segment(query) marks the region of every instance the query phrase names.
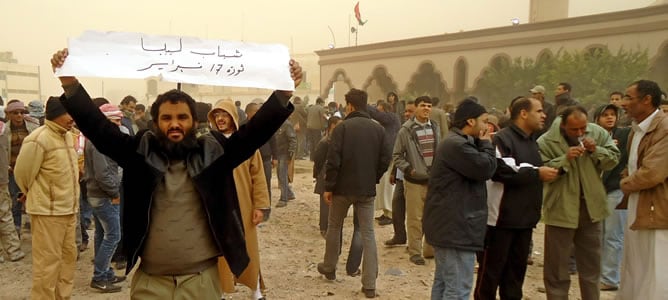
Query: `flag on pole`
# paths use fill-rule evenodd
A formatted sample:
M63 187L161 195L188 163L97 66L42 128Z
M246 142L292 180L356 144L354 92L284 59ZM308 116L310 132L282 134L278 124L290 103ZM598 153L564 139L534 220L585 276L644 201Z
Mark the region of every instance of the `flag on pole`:
M359 25L362 26L368 21L362 21L361 16L361 14L359 8L359 1L358 1L354 8L355 16L355 17L357 20Z

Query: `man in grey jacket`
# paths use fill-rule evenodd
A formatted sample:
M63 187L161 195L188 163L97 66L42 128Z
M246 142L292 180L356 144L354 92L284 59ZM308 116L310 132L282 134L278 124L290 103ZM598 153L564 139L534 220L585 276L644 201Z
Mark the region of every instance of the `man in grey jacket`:
M406 216L408 247L411 262L417 265L424 265L423 250L425 257L433 257L433 248L425 243L423 248L423 237L422 222L423 210L427 192L427 185L429 177L429 171L432 165L434 151L440 140L439 135L440 129L439 124L429 118L433 101L427 96L420 96L415 101L416 111L414 117L405 122L398 133L393 152L394 165L404 174L404 191L406 203Z
M108 157L99 152L91 142L86 140L84 161L87 192L87 199L93 210L95 225L95 238L94 248L95 252L93 277L90 286L95 289L104 293L119 292L122 288L114 284L125 280L125 276L116 276L113 270L110 266L111 260L121 238L120 217L120 191L121 177L118 164ZM121 127L121 120L123 113L115 106L111 104L103 104L100 109L110 121Z

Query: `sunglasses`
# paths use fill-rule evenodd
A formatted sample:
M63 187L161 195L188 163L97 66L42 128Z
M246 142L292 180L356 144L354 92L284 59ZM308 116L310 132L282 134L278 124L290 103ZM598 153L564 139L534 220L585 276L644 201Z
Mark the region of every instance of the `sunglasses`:
M13 111L9 113L13 115L18 115L20 114L25 115L30 113L26 111Z

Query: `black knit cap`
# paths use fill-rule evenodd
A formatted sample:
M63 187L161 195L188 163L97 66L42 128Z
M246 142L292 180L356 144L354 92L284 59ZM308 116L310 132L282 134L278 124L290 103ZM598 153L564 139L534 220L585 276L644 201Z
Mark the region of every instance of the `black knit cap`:
M454 123L463 122L469 119L473 118L477 118L481 115L487 112L485 108L472 99L466 97L457 107L454 116Z
M46 120L53 120L58 117L68 112L66 110L65 108L61 103L59 98L57 97L49 97L49 98L46 103L45 116Z

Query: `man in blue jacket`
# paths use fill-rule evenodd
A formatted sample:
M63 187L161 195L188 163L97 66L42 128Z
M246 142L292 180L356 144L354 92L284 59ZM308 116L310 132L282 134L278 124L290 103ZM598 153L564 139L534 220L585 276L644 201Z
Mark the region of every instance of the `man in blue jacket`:
M491 178L497 166L494 149L487 127L488 115L483 107L472 99L464 99L457 108L452 129L446 139L438 146L430 174L428 191L424 209L423 228L427 242L435 249L436 267L432 289L431 299L469 299L473 277L476 251L480 251L483 247L487 217L487 197L485 181Z
M289 91L275 91L257 113L253 119L228 138L215 131L196 138L195 101L187 94L174 89L158 96L150 111L156 130L133 136L125 135L95 107L82 85L73 77L59 77L65 92L60 100L86 137L104 154L116 161L124 170L123 190L127 194L123 226L124 250L128 260L126 273L133 269L141 255L141 262L133 278L131 293L132 299L169 299L183 297L198 299L218 299L222 293L216 264L218 256L224 256L234 274L239 277L249 263L232 171L263 145L288 117L294 108L288 101L293 93ZM67 48L54 54L51 61L54 70L62 66L68 54ZM301 81L302 73L299 64L290 60L290 71L296 87Z

